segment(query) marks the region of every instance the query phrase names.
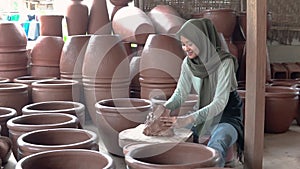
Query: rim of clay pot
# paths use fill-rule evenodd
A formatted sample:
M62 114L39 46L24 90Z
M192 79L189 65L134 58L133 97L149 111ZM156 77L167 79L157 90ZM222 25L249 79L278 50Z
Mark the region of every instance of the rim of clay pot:
M23 115L24 114L43 113L52 113L57 112L61 113L72 112L80 112L85 110L85 108L84 104L78 102L70 101L45 101L43 102L39 102L26 105L22 108ZM47 108L43 107L46 106ZM50 108L52 109L49 109Z
M135 148L129 151L128 152L125 156L125 160L130 163L132 164L133 163L137 165L156 168L169 168L173 167L175 168L179 165L184 168L193 165L197 165L197 163L209 163L209 161L216 161L215 157L219 158L217 154L216 150L215 150L211 148L200 144L185 142L179 143L175 143L171 142L169 143L160 143L145 145L144 146ZM183 147L196 149L195 145L196 146L201 147L206 147L204 148L213 154L208 159L201 161L190 162L181 164L177 163L178 164L157 164L145 162L135 159L138 158L145 158L149 157L150 153L153 155L158 155L174 148L176 146L183 146ZM140 153L143 157L134 157L135 155ZM147 152L147 153L144 152L148 151Z
M232 9L228 8L219 8L217 9L209 9L203 10L202 14L203 13L210 12L231 12L236 13L236 11Z
M29 151L31 152L36 150L34 150L35 148L42 149L40 148L53 149L68 149L75 148L79 146L90 144L98 142L98 138L96 133L92 131L84 129L72 128L55 128L53 129L44 129L31 131L23 134L18 138L17 142L20 147L22 146L23 151ZM68 140L71 142L66 143L64 140L62 143L58 143L56 139L54 138L60 133L64 133L65 135L63 136L66 136L71 133L72 134L77 135L75 134L80 134L83 136L87 137L89 139L84 140L81 138L75 138L78 140ZM28 142L28 137L39 137L39 135L44 136L47 134L48 139L51 139L50 142L53 141L56 143L48 144L50 143L42 144L38 143L38 141L34 141ZM49 141L45 141L43 142L47 142Z
M49 86L54 87L69 86L73 86L79 84L79 82L75 80L63 79L49 79L45 80L41 80L33 82L32 85L34 87L47 87Z
M153 102L162 104L166 102L169 98L165 98L167 97L163 95L155 95L157 96L153 96L149 99ZM189 94L188 97L184 103L185 104L192 104L198 101L198 95L196 94Z
M17 77L12 81L19 83L27 83L29 84L39 80L57 79L57 77L45 77L37 76L33 76L27 75L29 76L23 76Z
M152 107L152 103L150 100L139 98L115 98L113 99L105 99L98 101L95 105L96 109L98 109L111 112L112 111L120 111L123 113L130 113L132 108L141 110L142 109L149 109ZM138 103L138 105L128 104L129 103ZM119 107L120 106L115 106L114 104L118 105L122 105ZM132 111L133 112L135 113L137 111ZM123 105L126 104L126 106Z
M78 118L76 116L64 113L48 113L46 114L34 114L18 116L11 119L7 121L7 127L10 129L14 128L12 129L15 131L20 131L24 132L26 130L32 131L32 129L41 129L42 126L46 128L49 127L53 127L66 126L69 124L76 124L77 127L79 123L79 122ZM56 121L57 122L52 121L48 123L40 123L42 120L43 122L42 118L46 119L50 119L52 120L55 116L56 118L56 120L58 119L61 121ZM37 124L31 124L26 120L34 120L38 122ZM65 121L63 120L67 119L67 121Z
M0 119L6 119L11 117L17 115L17 111L15 109L7 107L0 107Z
M10 79L8 78L0 77L0 83L5 83L10 82Z
M294 97L299 95L299 90L293 87L279 86L266 86L266 90L265 95L267 97L273 98L271 97L279 97L283 98L288 97Z
M41 15L38 16L39 20L40 18L41 17L59 17L64 18L65 16L64 15L54 14L43 14Z
M17 163L15 169L25 169L24 166L24 165L29 164L33 165L37 165L41 162L38 160L43 159L51 159L51 157L54 157L56 159L51 160L53 164L56 160L57 160L61 159L57 157L60 157L73 156L73 154L80 153L80 155L86 157L92 154L93 156L97 156L97 159L105 159L106 163L104 164L103 169L114 169L114 163L112 157L107 154L98 151L83 149L61 149L59 150L53 150L41 152L30 155L23 158L19 161ZM77 167L73 168L76 169L76 168ZM59 168L54 168L57 169Z
M27 90L28 86L28 85L20 83L0 83L0 93L3 92L8 91L23 90Z

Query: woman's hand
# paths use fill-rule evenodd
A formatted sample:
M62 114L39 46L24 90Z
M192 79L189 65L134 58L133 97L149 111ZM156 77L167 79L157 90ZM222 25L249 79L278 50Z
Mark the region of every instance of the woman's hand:
M184 116L178 116L164 117L160 117L160 121L163 122L163 126L165 127L182 128L194 123L195 121L193 116L191 115L186 115Z

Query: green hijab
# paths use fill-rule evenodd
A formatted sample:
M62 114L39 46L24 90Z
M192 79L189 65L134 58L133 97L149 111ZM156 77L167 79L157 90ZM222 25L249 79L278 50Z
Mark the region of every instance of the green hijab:
M193 59L187 58L187 63L193 75L202 79L202 86L199 99L200 99L199 103L199 109L207 105L212 101L213 97L211 94L215 92L215 89L211 89L210 78L217 78L217 76L209 76L217 71L219 66L224 59L229 58L233 59L235 71L236 71L238 67L238 63L236 57L227 52L222 49L221 42L218 34L213 24L210 19L204 18L199 19L191 19L185 22L177 33L177 36L180 40L180 36L183 36L192 42L198 47L199 51L198 57ZM217 82L217 79L212 80ZM201 99L202 98L210 98L208 99Z

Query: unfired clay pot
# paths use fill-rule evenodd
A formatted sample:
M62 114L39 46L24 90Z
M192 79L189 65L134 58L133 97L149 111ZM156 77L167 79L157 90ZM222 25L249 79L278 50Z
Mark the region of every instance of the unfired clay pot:
M1 132L1 136L7 136L7 137L9 136L8 129L6 124L8 120L16 116L17 116L17 111L15 109L6 107L0 107L0 118Z
M79 85L78 81L73 80L59 79L53 79L49 80L43 80L37 81L32 83L32 99L33 103L47 101L74 101L78 102L79 100Z
M46 101L44 102L40 102L29 104L23 107L22 110L23 115L32 114L54 113L63 113L70 114L76 116L79 120L80 124L79 128L83 128L83 127L85 123L85 108L84 104L78 102L68 101Z
M71 0L71 1L66 10L66 19L68 34L68 36L77 35L85 35L87 31L88 25L89 10L87 5L86 5L81 2L83 0Z
M22 107L28 104L28 85L19 83L0 83L0 106L5 107L9 107L14 109L17 111L17 115L21 115L22 113L21 111Z
M116 12L112 21L112 27L115 34L117 34L121 35L122 39L129 42L133 42L139 44L145 44L146 41L149 34L151 34L155 33L155 29L151 20L147 14L140 9L136 7L133 7L127 6L120 9Z
M24 158L19 161L16 165L15 169L37 169L46 168L51 166L51 169L84 169L115 169L115 165L112 158L108 155L104 153L92 150L78 149L70 149L68 150L54 150L37 153Z
M20 159L29 155L40 152L44 151L62 149L87 149L92 150L99 151L98 140L97 134L95 132L83 129L67 128L58 128L54 129L50 129L38 130L33 131L23 134L19 137L17 141L18 147L18 158Z
M40 24L40 35L43 36L58 36L62 37L62 19L65 17L62 15L41 15L37 18L39 18Z
M111 29L111 24L109 18L108 12L107 5L105 0L93 0L92 6L91 6L90 10L89 19L88 30L88 34L111 34L112 28Z
M26 34L24 30L21 26L20 24L12 22L6 22L8 23L2 22L0 24L0 52L9 52L26 51L27 41L27 39Z
M118 136L119 132L129 128L133 128L145 122L147 116L152 109L151 103L149 100L134 98L118 98L116 99L108 99L102 100L96 103L96 113L97 123L96 125L100 134L104 144L108 151L113 154L120 156L123 156L123 152L121 147L119 145L119 141Z
M79 124L78 118L74 116L69 114L59 113L50 113L46 114L34 114L18 116L11 119L7 122L7 126L9 130L9 139L10 137L13 143L13 152L14 156L18 161L18 153L17 148L18 150L17 139L23 134L32 131L41 129L62 128L78 128L78 122Z
M134 169L158 169L156 168L165 169L189 169L196 168L213 167L217 166L220 159L219 156L215 150L206 146L200 144L184 142L182 143L165 143L151 144L135 148L129 151L125 156L125 161L129 168Z

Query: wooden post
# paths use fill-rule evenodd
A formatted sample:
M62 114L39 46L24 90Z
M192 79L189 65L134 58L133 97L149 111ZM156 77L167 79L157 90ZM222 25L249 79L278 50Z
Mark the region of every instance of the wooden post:
M267 0L247 0L247 38L246 47L247 51L246 62L246 84L245 125L245 164L244 168L249 169L262 169L263 157L264 127L265 101L265 92L266 58L266 28Z

